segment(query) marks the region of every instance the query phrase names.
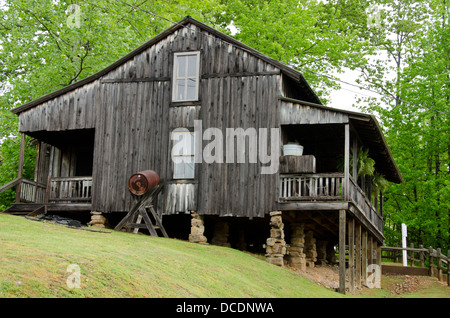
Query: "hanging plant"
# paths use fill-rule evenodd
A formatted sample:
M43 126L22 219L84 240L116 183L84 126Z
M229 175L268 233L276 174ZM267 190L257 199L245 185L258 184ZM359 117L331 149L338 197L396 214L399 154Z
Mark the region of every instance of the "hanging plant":
M375 161L371 158L370 158L368 154L369 150L367 149L362 148L358 151L357 162L357 173L358 177L361 176L371 176L374 174L375 170ZM352 163L353 161L354 160L349 161Z
M381 173L375 172L371 179L372 184L372 188L376 196L378 196L380 193L385 191L389 185L389 183Z
M364 176L371 176L374 174L375 168L374 169L375 161L369 157L368 153L368 149L362 148L358 151L357 160L357 177ZM344 158L341 156L339 156L337 167L338 171L344 172ZM351 150L349 160L349 167L350 173L353 169L353 150Z

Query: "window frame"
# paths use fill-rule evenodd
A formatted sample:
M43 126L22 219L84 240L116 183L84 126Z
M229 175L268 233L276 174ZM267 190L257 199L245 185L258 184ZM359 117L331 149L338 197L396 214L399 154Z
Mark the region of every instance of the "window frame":
M187 128L186 129L188 130L181 130L177 131L176 129L172 130L170 135L171 143L171 148L172 150L175 144L175 143L180 142L178 138L173 138L174 134L191 134L192 136L192 145L193 147L192 154L188 154L174 155L171 152L171 158L175 157L180 158L191 158L191 159L193 166L193 176L191 177L187 177L185 173L183 176L175 176L175 167L176 163L172 160L172 172L171 174L172 180L194 180L196 177L195 151L195 133L193 129L192 130ZM184 162L180 163L185 165L190 163ZM184 169L184 172L186 172L186 169Z
M182 52L174 52L173 57L172 90L172 102L190 102L190 101L194 102L199 100L200 76L200 51L184 51ZM181 56L196 56L196 76L188 76L188 63L186 63L185 76L181 77L178 76L178 65L179 63L177 58ZM195 88L195 94L194 98L190 99L187 98L188 87L187 82L188 78L195 78L196 83ZM178 88L177 81L181 79L185 80L185 86L184 99L177 99L178 92Z

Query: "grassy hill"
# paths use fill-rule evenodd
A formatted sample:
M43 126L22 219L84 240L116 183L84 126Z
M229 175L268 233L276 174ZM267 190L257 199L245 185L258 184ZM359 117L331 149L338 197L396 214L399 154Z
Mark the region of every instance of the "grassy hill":
M0 214L0 298L7 297L216 297L220 298L261 297L346 297L338 293L326 289L315 284L290 270L273 265L246 253L233 249L209 245L196 244L178 240L117 232L101 233L68 228L60 225L32 221L21 217ZM70 264L79 265L81 282L80 288L69 288L66 282L73 272L67 271Z

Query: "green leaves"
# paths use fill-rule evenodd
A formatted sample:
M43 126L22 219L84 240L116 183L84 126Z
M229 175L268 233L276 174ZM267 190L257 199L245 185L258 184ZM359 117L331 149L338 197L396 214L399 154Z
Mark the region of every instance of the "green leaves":
M351 5L345 5L343 1L328 1L326 5L319 1L296 0L280 1L263 1L239 0L229 3L225 1L221 2L227 4L220 16L221 26L225 28L232 22L239 32L234 36L240 41L275 59L294 66L299 69L321 97L326 98L331 87L338 87L337 83L328 78L319 77L313 73L324 73L328 74L332 71L339 71L346 67L354 68L364 59L364 55L368 48L367 41L359 36L357 21L364 10L364 6L358 1L353 1Z
M418 245L449 248L449 226L448 185L450 180L449 167L450 134L449 125L450 103L449 78L450 70L448 7L444 1L429 1L398 0L382 3L385 9L382 21L382 28L374 29L372 34L368 34L379 52L383 52L387 59L387 63L379 59L373 65L364 68L365 80L360 83L371 83L367 86L391 98L382 98L386 106L381 107L378 102L368 101L368 110L378 114L383 125L387 140L405 181L405 184L391 185L385 194L385 204L386 236L398 239L399 225L403 222L407 224L411 235L408 239ZM399 241L388 240L387 244L392 244Z

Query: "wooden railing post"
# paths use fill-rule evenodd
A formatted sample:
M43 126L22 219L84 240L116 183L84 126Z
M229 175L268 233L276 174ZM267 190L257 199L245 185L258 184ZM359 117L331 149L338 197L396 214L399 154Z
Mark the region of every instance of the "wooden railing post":
M411 250L410 253L410 266L414 266L414 251L412 249L414 248L414 244L412 242L410 245Z
M441 281L442 279L442 263L441 252L441 248L437 248L436 252L437 256L437 268L438 280Z
M423 249L420 252L420 257L419 255L420 261L420 266L423 267L424 267L424 254L423 247L424 249L423 245L420 245L420 249Z
M399 251L395 250L393 252L393 257L394 263L397 263L398 261L398 252ZM396 243L395 242L394 247L398 247L398 243Z
M45 198L44 202L47 203L49 202L51 190L51 176L49 176L47 180L47 185L46 189Z
M433 254L433 249L430 245L429 250L429 274L430 276L434 276L434 270L433 268L434 266L433 261L434 263Z
M450 286L450 248L447 252L447 284L449 288Z

